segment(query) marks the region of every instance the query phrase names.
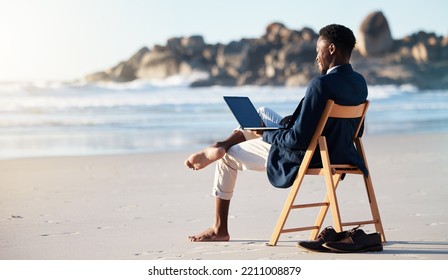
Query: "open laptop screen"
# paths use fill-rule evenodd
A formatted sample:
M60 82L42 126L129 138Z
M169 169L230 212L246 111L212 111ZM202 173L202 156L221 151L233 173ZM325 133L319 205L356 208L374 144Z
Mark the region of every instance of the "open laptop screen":
M255 130L278 129L280 127L265 127L261 118L257 112L254 106L248 97L232 96L224 96L224 99L240 125L244 129Z

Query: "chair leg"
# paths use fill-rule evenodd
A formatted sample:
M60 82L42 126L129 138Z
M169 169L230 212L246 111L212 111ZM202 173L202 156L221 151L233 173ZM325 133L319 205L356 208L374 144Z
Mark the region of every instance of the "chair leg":
M327 176L326 175L326 180L327 190L329 197L330 207L333 220L334 228L337 232L341 232L342 230L342 225L341 220L338 203L335 191L335 189L332 179L333 181L331 174Z
M330 201L328 193L327 193L324 200L324 203L328 203L328 204L321 207L317 217L314 225L318 228L312 230L310 236L310 240L315 240L317 237L319 233L329 208ZM336 190L339 184L342 174L335 174L334 176L333 174L334 189Z
M368 177L364 176L365 186L366 184L366 189L369 200L370 207L373 219L376 221L374 225L377 232L380 233L383 244L384 242L385 244L386 240L384 232L377 202L375 195L371 178L370 173Z
M371 178L371 174L367 175L369 176L364 176L364 180L369 201L371 211L373 219L376 221L374 225L377 232L379 232L381 236L382 242L386 242L386 240L384 232L377 202L375 195ZM357 138L354 140L358 153L362 157L367 168L370 173L370 170L367 163L366 156L363 144L361 138Z
M281 214L277 221L277 223L268 245L272 246L276 245L281 234L295 199L306 172L306 168L300 168L297 176L291 188L282 210Z
M322 162L327 189L327 193L329 197L330 207L332 215L334 225L334 229L338 232L342 231L341 219L339 211L339 208L335 191L335 184L333 180L333 175L331 170L330 161L326 139L324 136L319 136L319 144Z

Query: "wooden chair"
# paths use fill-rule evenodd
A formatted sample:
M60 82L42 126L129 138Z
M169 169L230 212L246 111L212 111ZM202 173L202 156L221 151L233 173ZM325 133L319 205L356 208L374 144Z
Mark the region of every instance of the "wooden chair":
M277 244L280 234L292 232L311 230L310 240L315 240L320 230L325 217L329 208L331 209L334 229L338 232L342 231L344 226L351 226L369 224L374 224L376 231L380 233L383 242L386 242L379 211L375 196L371 178L371 172L367 178L357 166L349 164L332 164L330 161L328 148L325 136L322 133L327 122L328 118L360 118L360 123L354 135L353 142L359 154L363 159L368 170L366 156L361 139L358 135L365 117L368 107L369 101L357 106L343 106L335 104L333 100L329 100L325 108L305 155L295 180L291 188L268 245L274 246ZM336 189L340 181L344 178L345 174L357 174L363 176L368 197L372 216L371 220L342 223L336 193ZM327 191L324 202L304 204L298 204L294 205L296 197L305 175L321 175L325 177ZM314 225L304 227L284 229L286 221L292 209L301 209L311 207L321 207ZM310 163L317 146L319 144L322 162L322 168L309 168Z

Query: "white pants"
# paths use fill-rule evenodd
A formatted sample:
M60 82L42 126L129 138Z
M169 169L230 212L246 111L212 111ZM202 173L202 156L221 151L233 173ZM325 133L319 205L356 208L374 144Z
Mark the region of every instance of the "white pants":
M227 152L224 157L217 162L213 190L213 195L225 200L229 200L232 198L238 171L248 170L261 171L266 171L268 153L271 145L263 141L262 138L257 137L248 131L239 128L243 133L247 141L242 142L231 147ZM263 107L257 110L265 124L269 126L278 126L282 118L281 116L270 109Z

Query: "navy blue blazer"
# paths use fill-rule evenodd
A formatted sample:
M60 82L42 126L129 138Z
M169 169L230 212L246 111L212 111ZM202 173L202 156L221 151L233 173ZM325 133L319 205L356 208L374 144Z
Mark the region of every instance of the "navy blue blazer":
M326 105L328 99L333 99L337 105L358 105L366 101L368 93L366 81L363 76L353 70L351 64L345 64L337 67L327 74L316 78L310 81L304 97L301 101L298 110L298 116L291 128L272 131L264 131L263 140L272 145L270 149L267 164L267 173L270 183L274 186L280 188L286 188L292 185L311 139ZM362 159L358 154L353 144L353 137L359 123L359 119L333 119L329 118L323 133L326 137L329 149L331 162L337 164L353 164L357 166L368 176L368 172ZM317 149L311 162L311 166L321 165L320 153Z

